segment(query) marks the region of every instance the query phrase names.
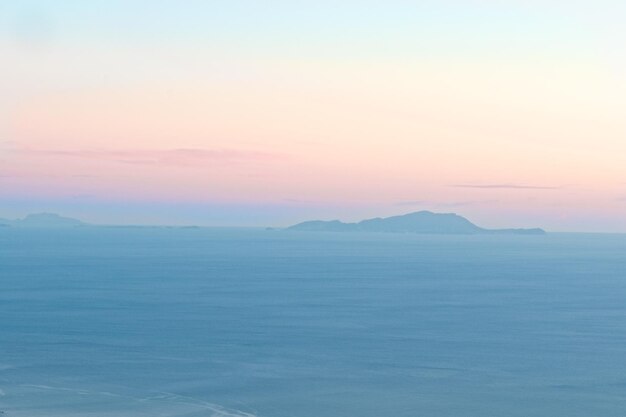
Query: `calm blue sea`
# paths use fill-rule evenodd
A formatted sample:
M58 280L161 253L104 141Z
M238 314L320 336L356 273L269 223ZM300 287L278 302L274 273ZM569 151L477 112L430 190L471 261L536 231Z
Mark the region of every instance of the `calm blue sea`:
M626 235L551 234L546 236L446 236L314 233L258 230L137 228L133 229L91 228L64 230L24 230L0 228L0 406L4 417L196 417L206 416L311 417L626 417Z

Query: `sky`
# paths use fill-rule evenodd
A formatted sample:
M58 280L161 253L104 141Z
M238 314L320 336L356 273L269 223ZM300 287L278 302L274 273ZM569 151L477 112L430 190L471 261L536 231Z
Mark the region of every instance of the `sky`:
M15 218L31 212L51 211L96 223L187 224L222 226L282 226L308 219L341 219L346 221L425 210L458 213L485 227L541 227L553 231L626 232L626 25L626 3L619 1L448 0L428 1L130 1L0 1L0 217Z

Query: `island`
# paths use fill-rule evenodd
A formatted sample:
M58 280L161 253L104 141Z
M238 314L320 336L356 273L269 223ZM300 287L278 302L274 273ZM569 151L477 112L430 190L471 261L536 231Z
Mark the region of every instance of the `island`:
M36 213L34 214L30 214L20 219L10 220L4 219L0 219L0 226L46 228L61 228L85 226L86 224L79 220L72 218L60 216L61 215L50 213Z
M39 213L29 214L22 218L12 220L4 218L0 218L0 228L19 228L42 229L49 229L86 228L130 229L154 229L152 228L165 229L196 230L201 226L191 225L172 226L168 225L149 225L115 224L94 224L85 222L74 218L68 217L53 213Z
M288 227L287 230L296 231L319 232L374 232L397 233L438 234L462 234L466 235L489 234L542 235L546 233L542 228L513 229L488 229L477 226L465 218L454 213L436 213L429 211L419 211L411 213L384 218L373 218L354 223L346 223L338 220L326 221L317 220L307 221Z

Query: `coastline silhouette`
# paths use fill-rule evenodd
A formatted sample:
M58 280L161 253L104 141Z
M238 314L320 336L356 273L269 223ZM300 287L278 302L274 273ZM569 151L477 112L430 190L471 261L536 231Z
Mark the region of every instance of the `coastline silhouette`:
M439 234L507 234L542 235L546 233L542 228L524 228L488 229L477 226L465 218L454 213L436 213L429 211L419 211L406 214L384 218L378 218L366 219L356 223L346 223L338 220L324 221L319 220L307 221L288 227L287 230L303 231L350 232L375 232L398 233Z

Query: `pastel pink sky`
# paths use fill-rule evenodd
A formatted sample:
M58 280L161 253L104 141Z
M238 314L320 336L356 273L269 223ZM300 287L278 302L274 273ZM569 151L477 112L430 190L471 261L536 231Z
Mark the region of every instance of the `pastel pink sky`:
M277 1L275 8L244 10L253 3L238 1L240 7L191 2L182 9L160 4L143 17L141 7L130 11L116 2L100 4L104 14L83 5L36 2L10 8L0 23L0 54L4 57L0 77L0 217L14 217L38 210L57 209L95 222L186 223L185 212L194 213L189 222L211 225L283 225L310 218L339 218L348 220L420 210L455 211L487 227L544 227L549 230L626 232L626 68L625 33L616 17L626 11L616 2L601 2L594 14L585 13L583 5L565 2L548 7L521 2L503 6L448 1L413 8L402 2L363 12L357 2L339 7L322 1L322 11ZM153 213L144 219L136 213L147 206Z

